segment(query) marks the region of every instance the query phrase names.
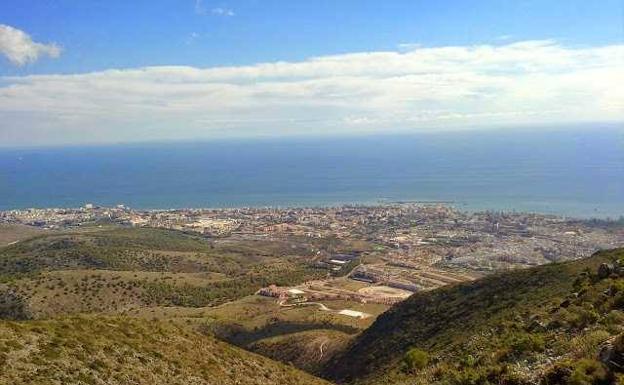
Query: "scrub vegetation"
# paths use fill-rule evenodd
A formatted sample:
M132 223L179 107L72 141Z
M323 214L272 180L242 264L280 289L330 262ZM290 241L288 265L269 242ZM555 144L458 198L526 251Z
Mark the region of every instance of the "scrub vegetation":
M624 249L600 252L588 259L547 265L490 276L470 283L464 283L414 295L383 314L340 355L326 366L325 375L335 381L362 384L426 384L433 383L462 385L493 384L622 384L624 380L624 273L598 273L601 264L624 266Z
M624 249L603 251L585 259L493 274L475 281L453 284L416 294L388 309L388 305L328 299L324 304L333 309L348 308L375 315L366 319L351 319L315 306L283 307L277 299L252 295L260 288L272 284L290 286L326 276L327 272L312 263L315 250L323 249L322 241L299 239L212 239L171 230L90 226L69 231L36 232L0 249L0 383L23 384L323 384L327 380L342 384L382 384L507 385L538 384L603 385L624 383L624 267ZM345 277L331 282L351 284Z

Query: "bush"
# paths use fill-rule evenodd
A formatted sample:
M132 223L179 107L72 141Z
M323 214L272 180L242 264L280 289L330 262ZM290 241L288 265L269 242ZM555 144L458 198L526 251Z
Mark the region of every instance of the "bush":
M588 326L593 324L600 318L598 313L593 309L587 305L585 306L578 306L570 307L569 311L570 313L569 325L574 328L580 330Z
M508 354L501 358L506 359L523 356L530 353L537 352L543 352L545 349L545 340L541 335L535 334L523 333L512 335L511 337L507 342L509 349Z
M542 384L547 385L606 385L612 383L613 379L604 365L598 361L591 359L582 359L577 361L564 361L557 364L547 373L543 379Z
M608 331L612 333L616 333L620 331L624 325L624 312L617 310L612 310L605 316L603 320L603 324L607 327Z
M491 384L506 385L528 385L530 382L523 378L517 373L513 372L508 365L493 365L495 366L475 367L464 368L460 370L456 369L446 369L444 373L445 380L440 383L452 385L487 385Z
M571 365L567 362L563 363L559 363L555 364L552 368L545 373L540 383L543 385L554 385L567 384L570 377L572 373Z
M603 364L597 361L588 359L584 359L577 362L576 361L575 368L570 377L570 385L598 385L610 383L608 373Z
M599 350L601 344L607 340L608 340L611 334L605 330L597 329L580 335L571 340L568 347L569 351L573 352L576 357L587 357L592 356L595 352Z
M0 319L17 320L25 320L32 319L32 314L26 300L21 296L15 292L10 290L0 291Z
M403 362L407 371L414 372L412 371L424 369L428 365L429 361L429 354L425 351L416 348L412 348L404 355Z

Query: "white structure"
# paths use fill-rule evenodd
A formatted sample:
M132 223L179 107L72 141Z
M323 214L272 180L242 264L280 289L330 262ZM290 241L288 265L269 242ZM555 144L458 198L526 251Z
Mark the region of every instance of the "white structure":
M304 294L305 294L305 292L299 289L295 289L293 288L288 290L288 294L292 295L293 296L300 296Z
M338 311L338 314L344 315L356 318L365 319L371 316L370 314L358 311L346 309L345 309Z

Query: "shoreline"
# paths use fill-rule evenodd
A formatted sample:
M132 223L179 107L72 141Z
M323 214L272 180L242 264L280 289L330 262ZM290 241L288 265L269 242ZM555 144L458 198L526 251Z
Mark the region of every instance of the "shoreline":
M428 208L437 207L443 209L450 210L462 215L481 215L488 214L499 215L538 216L546 218L556 218L568 221L580 221L584 222L599 221L609 223L615 223L624 221L624 214L596 216L587 216L569 215L550 212L514 209L478 208L471 208L461 207L456 201L416 200L399 200L397 201L380 201L368 203L350 203L306 205L273 205L210 207L181 207L159 208L136 208L124 204L114 205L103 205L87 203L83 206L77 207L34 207L0 210L0 223L4 222L3 217L18 213L37 212L41 214L45 212L52 213L58 212L93 213L111 210L119 210L129 213L173 213L180 212L193 213L199 215L203 213L225 213L241 211L293 211L310 210L327 211L353 208L354 209L364 209L377 210L386 208L409 207L417 207Z

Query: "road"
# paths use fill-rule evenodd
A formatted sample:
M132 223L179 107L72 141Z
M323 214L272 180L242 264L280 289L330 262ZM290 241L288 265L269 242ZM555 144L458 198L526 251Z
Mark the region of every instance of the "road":
M279 302L279 306L284 307L292 307L303 306L314 305L319 306L320 310L325 311L336 311L336 310L328 308L327 306L322 303L316 302L305 302L293 304L285 304L286 300L282 300Z

